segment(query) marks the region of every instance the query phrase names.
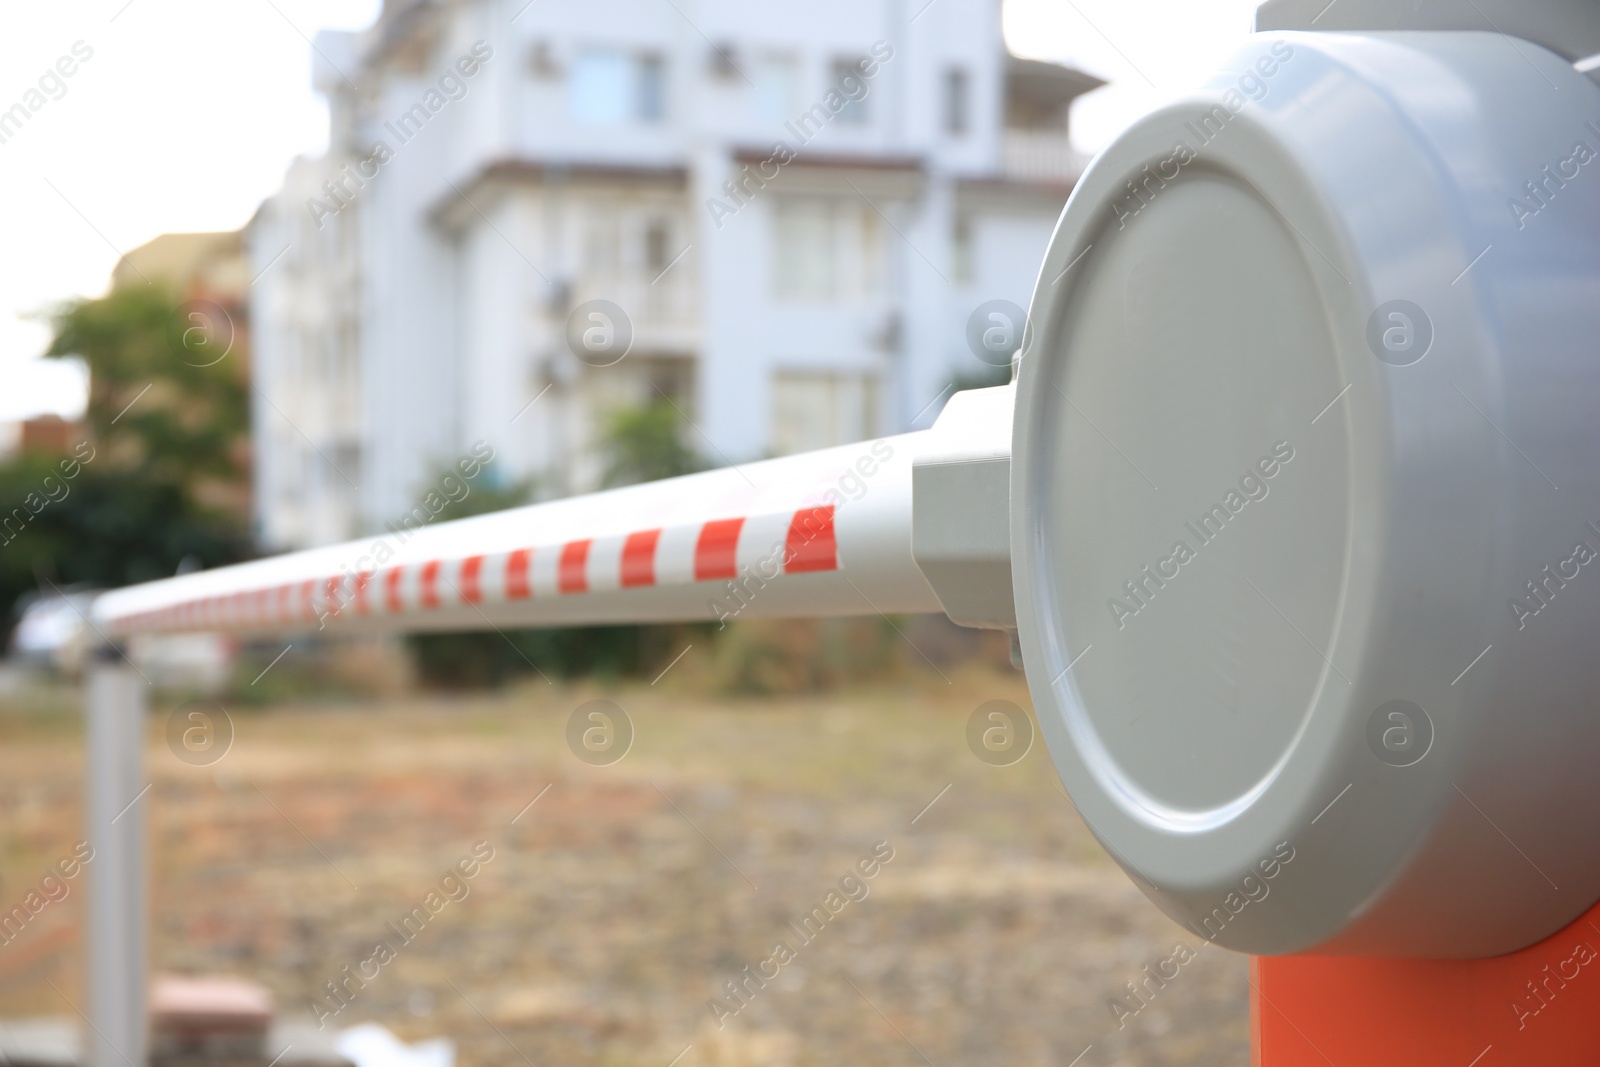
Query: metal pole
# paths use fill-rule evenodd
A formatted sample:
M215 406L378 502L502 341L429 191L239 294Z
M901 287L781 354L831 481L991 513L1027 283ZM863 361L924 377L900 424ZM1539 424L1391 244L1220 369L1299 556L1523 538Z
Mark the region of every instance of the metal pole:
M93 657L88 667L86 683L87 756L86 815L88 840L95 853L88 867L88 971L89 1031L86 1035L87 1067L144 1067L146 1060L146 979L144 783L142 752L145 703L144 682L115 649L106 648Z

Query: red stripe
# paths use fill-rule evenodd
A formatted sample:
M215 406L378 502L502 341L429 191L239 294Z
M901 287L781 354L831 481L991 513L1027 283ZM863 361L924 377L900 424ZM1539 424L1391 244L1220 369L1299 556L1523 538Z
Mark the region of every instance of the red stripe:
M354 585L354 596L357 613L361 615L367 615L369 611L369 606L366 594L367 586L372 576L372 572L361 572L356 575Z
M525 599L530 597L532 593L529 577L532 549L521 549L511 552L507 559L505 573L505 595L507 599Z
M336 616L342 612L343 605L343 581L341 577L328 578L325 587L327 604L324 609L330 614Z
M694 576L697 581L732 578L737 576L736 553L740 534L745 520L741 518L711 521L704 524L697 541L694 560Z
M559 562L558 585L559 592L564 594L586 592L588 588L586 572L586 566L591 540L584 539L568 542L563 546Z
M837 570L837 546L834 523L835 506L821 506L797 511L793 517L786 537L784 569L786 573L799 573Z
M425 609L434 609L439 607L440 603L437 591L437 581L441 564L439 560L432 560L423 565L420 572L420 604Z
M402 565L397 565L389 570L385 576L385 607L391 613L399 613L403 611L403 605L400 595L400 585L404 569Z
M654 560L657 546L662 530L655 529L629 534L624 543L621 560L621 586L626 587L653 586L655 582Z
M477 555L468 558L462 562L459 575L460 583L460 598L464 603L476 605L481 602L480 573L484 557Z

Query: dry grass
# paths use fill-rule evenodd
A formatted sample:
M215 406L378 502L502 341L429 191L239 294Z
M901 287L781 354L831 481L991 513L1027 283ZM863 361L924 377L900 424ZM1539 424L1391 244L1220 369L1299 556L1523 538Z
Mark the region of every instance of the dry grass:
M282 1013L304 1013L322 984L371 956L374 945L479 840L492 845L495 857L336 1018L338 1026L376 1018L408 1036L452 1036L464 1065L624 1064L677 1067L836 1064L1067 1064L1092 1044L1080 1065L1242 1064L1247 1058L1245 961L1208 947L1122 1029L1107 1004L1144 966L1197 939L1162 917L1106 858L1064 798L1041 745L1012 768L990 768L966 750L965 719L980 702L1001 697L1029 705L1020 676L972 666L824 696L755 699L707 698L667 681L606 691L532 683L500 694L237 711L234 749L214 768L188 768L165 750L165 706L153 709L149 746L154 960L161 969L247 973L274 989ZM0 714L0 889L6 908L79 838L80 734L70 711ZM79 1000L78 887L0 953L0 1015L69 1013L49 982ZM580 702L604 695L628 710L638 734L631 753L611 767L587 767L566 748L567 717ZM879 840L895 850L863 901L851 902L807 945L789 929ZM781 937L798 955L720 1031L706 1003L746 966L767 958Z

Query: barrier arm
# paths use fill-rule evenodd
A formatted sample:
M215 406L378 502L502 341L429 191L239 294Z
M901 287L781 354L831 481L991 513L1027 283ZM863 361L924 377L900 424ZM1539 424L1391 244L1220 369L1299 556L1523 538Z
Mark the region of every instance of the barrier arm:
M745 617L869 615L943 610L934 584L913 557L913 469L928 467L960 478L964 460L979 450L993 500L986 516L991 557L1007 553L1006 493L1012 388L1000 387L956 394L929 430L438 523L391 524L388 532L335 545L148 583L102 594L91 609L94 625L113 642L149 635L206 631L258 635L307 632L351 633L680 621L723 621ZM961 583L962 546L946 536L925 544L923 553L938 582ZM1009 571L990 597L995 626L1005 624L1010 602ZM965 508L960 499L944 495L950 508Z
M1013 387L956 393L928 430L451 521L401 524L371 537L102 593L89 612L100 646L90 660L87 679L89 767L88 836L97 851L89 885L89 1062L95 1067L121 1067L146 1062L144 875L141 732L146 689L127 656L143 639L166 634L225 632L248 636L439 631L515 627L931 612L942 611L941 592L968 625L1014 627L1009 580L1006 493ZM937 533L913 539L913 485L926 481L922 517ZM983 493L989 504L975 523L962 491ZM951 511L970 513L964 521L941 523Z

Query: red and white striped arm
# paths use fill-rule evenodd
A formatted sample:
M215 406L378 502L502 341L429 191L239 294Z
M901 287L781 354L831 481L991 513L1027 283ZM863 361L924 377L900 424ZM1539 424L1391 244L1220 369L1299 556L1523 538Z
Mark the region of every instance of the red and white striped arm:
M940 605L911 555L912 462L944 438L929 430L410 529L108 592L97 600L93 618L107 636L204 631L258 633L315 630L441 630L498 627L940 611Z

